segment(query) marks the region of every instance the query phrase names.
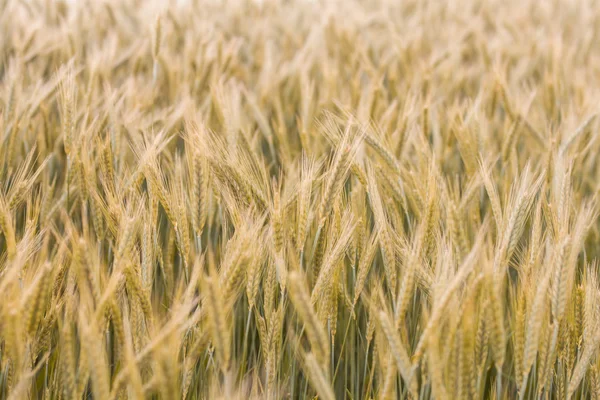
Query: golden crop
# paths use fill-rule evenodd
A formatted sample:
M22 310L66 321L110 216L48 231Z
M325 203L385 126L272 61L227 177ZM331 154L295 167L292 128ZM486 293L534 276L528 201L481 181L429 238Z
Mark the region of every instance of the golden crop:
M600 4L591 0L428 0L299 0L149 1L127 0L0 0L0 398L5 399L415 399L600 399L600 234L598 221L600 182Z

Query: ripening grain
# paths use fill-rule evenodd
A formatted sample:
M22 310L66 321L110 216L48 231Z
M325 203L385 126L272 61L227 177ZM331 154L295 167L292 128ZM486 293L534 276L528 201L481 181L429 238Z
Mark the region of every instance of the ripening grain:
M147 0L0 0L0 399L443 399L600 399L600 234L598 216L600 209L600 5L596 1L476 0L437 1L349 0L226 0L151 1Z

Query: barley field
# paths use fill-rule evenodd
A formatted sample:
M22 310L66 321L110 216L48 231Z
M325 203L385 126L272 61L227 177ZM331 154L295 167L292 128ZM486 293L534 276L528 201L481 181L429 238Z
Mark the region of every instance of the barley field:
M584 0L428 0L293 0L155 1L122 0L0 0L0 399L346 399L600 399L600 160L600 2Z

